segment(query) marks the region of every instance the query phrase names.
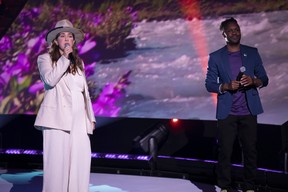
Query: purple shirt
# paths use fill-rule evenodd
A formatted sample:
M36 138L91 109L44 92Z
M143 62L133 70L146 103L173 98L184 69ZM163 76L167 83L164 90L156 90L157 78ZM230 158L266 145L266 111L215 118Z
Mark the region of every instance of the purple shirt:
M245 95L245 91L238 91L234 93L233 94L233 100L232 107L230 113L232 115L249 115L250 113L247 103ZM236 80L236 78L240 70L241 65L242 67L241 52L239 51L237 52L229 52L228 55L228 60L230 67L233 81L234 80Z

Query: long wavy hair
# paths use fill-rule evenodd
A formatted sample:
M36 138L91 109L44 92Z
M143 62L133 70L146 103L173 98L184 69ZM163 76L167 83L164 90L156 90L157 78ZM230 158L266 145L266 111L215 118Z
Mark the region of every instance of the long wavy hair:
M70 67L67 69L66 74L69 73L76 74L76 71L77 73L79 68L82 71L84 71L83 64L82 64L83 62L81 58L80 58L78 54L78 50L75 44L73 44L73 48L72 46L73 51L72 53L75 59L76 64L70 64ZM54 40L56 40L59 36L61 34L57 34L55 38L52 42L52 44L50 48L49 49L49 53L52 60L52 66L56 65L58 60L62 55L60 53L60 49L58 45L56 44ZM73 39L75 39L74 34L73 35Z

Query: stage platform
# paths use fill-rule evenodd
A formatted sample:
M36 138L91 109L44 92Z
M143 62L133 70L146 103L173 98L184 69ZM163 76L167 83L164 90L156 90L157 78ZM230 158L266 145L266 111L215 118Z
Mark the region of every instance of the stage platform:
M153 160L148 156L136 156L120 154L105 154L93 153L90 180L90 192L164 192L168 191L187 192L218 192L221 190L216 186L215 177L215 166L217 162L205 160L159 156L157 159L156 169L151 169L151 164ZM42 162L42 155L31 150L13 150L14 153L0 153L1 157L0 172L0 192L41 192L43 179ZM282 171L278 171L258 168L257 177L257 190L263 192L283 192L287 191L287 185L288 175ZM232 174L234 182L234 186L235 192L240 192L241 186L242 166L234 164L232 167Z
M216 185L210 184L195 181L191 181L187 179L179 178L171 178L155 176L131 175L123 174L101 173L90 173L90 181L89 192L169 192L175 191L180 192L219 192L220 190ZM35 169L8 169L10 170L0 168L0 192L41 192L42 187L43 175L43 171ZM286 190L279 190L268 188L261 188L260 191L263 192L283 192ZM235 190L235 192L241 192L241 190Z
M98 118L98 127L90 138L92 151L91 178L91 191L100 191L111 192L115 191L136 192L153 190L158 192L171 191L184 192L192 191L217 192L215 170L217 164L216 121L207 121L193 120L187 121L181 120L176 126L167 124L171 121L160 119L130 119ZM34 128L35 115L0 115L0 122L0 192L33 192L41 191L42 181L42 133ZM282 143L281 126L271 125L259 125L258 154L258 168L256 181L257 187L262 192L286 192L288 188L288 175L284 170L284 160ZM159 146L158 155L156 159L148 153L138 149L139 145L135 145L136 138L151 134L158 130L163 130L155 126L159 122L168 127L169 133L163 144ZM243 169L241 151L236 141L232 161L232 173L235 189L240 189ZM157 187L168 187L161 190ZM174 185L178 190L173 190ZM115 182L119 181L119 185Z
M207 184L195 182L191 182L185 179L172 178L145 176L126 175L120 174L98 173L91 173L90 178L90 192L163 192L167 191L188 192L213 191L217 192L220 190L215 186ZM43 174L42 170L7 170L1 169L0 182L0 192L40 192L42 185Z

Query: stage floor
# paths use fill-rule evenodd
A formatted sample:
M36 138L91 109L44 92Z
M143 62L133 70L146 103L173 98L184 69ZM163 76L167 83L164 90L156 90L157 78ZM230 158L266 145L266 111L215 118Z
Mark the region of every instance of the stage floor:
M89 192L175 192L220 192L220 189L215 185L202 182L191 181L187 179L155 176L139 175L120 174L114 173L91 172L90 177L90 183ZM0 167L0 192L41 192L42 188L43 176L43 171L39 169L6 169ZM281 190L264 187L259 186L258 191L261 192L283 192L288 190ZM240 190L236 190L233 192L243 192Z
M168 191L170 192L174 191L181 192L219 192L220 190L217 186L196 182L192 182L186 179L170 178L147 176L140 176L130 175L103 173L91 173L90 178L90 192L164 192ZM43 171L41 170L10 170L0 169L0 192L41 192L42 185Z

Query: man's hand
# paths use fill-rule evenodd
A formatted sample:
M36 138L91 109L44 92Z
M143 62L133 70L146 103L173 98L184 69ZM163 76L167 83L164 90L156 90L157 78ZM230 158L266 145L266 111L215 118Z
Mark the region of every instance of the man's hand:
M248 76L244 74L241 79L240 82L241 85L245 87L249 86L254 85L254 81L252 77L250 76Z
M233 80L229 83L224 83L221 88L221 92L230 91L234 91L238 89L240 85L240 82L235 80Z

